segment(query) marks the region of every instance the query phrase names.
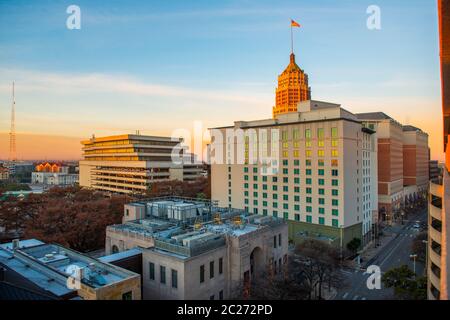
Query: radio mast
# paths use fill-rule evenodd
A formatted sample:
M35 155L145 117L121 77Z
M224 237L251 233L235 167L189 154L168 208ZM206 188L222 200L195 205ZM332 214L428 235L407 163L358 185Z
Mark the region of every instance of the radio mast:
M12 103L11 118L10 139L10 149L9 160L14 162L17 160L16 151L16 142L15 121L15 84L13 81L12 92Z

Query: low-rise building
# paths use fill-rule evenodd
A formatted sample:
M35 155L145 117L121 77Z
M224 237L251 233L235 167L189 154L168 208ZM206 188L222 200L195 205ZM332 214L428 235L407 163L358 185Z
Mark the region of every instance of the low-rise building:
M122 268L101 261L56 244L47 244L35 239L21 241L15 240L10 243L0 245L0 266L2 270L2 277L4 281L20 287L41 293L56 299L113 300L141 300L141 288L140 275Z
M5 167L1 166L0 167L0 181L4 180L8 180L9 178L9 169Z
M281 271L287 260L288 242L288 226L283 219L250 214L242 210L227 208L219 208L210 202L176 198L167 198L154 201L128 204L124 209L124 224L107 227L106 252L115 254L132 250L137 246L141 247L142 255L143 299L226 299L237 295L239 291L250 285L253 278Z
M50 172L33 172L31 182L34 184L40 184L49 185L62 186L73 185L78 183L78 174L61 173L57 172L58 173Z

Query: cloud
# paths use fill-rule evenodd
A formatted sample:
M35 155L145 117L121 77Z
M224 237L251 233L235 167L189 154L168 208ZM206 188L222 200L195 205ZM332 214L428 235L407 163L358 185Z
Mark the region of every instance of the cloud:
M173 86L145 82L135 78L124 75L116 75L96 73L83 74L55 73L50 73L37 71L19 70L0 68L0 91L7 92L11 91L10 79L15 79L21 91L28 92L84 93L101 92L121 93L142 96L174 97L213 101L221 101L252 104L260 104L266 102L267 96L251 94L231 90L227 91Z

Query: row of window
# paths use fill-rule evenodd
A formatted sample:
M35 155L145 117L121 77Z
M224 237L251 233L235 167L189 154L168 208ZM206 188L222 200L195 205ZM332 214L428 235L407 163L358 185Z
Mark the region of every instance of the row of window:
M171 284L172 288L177 289L178 287L178 271L174 269L171 269ZM159 266L160 283L162 284L166 284L166 267L162 265ZM149 262L149 279L151 280L155 280L155 265L153 262Z
M210 279L214 278L215 274L215 262L214 260L209 262L209 277ZM204 283L205 281L205 265L201 265L200 268L200 283ZM218 273L219 275L223 274L223 258L219 258L218 263Z
M334 186L339 186L339 180L335 179L331 179L331 185ZM325 186L325 179L318 179L317 181L319 186ZM310 178L306 178L305 181L306 185L312 185L312 179ZM296 184L300 184L300 178L294 178L294 183ZM278 185L272 185L272 190L274 191L278 191ZM284 192L288 192L289 191L289 187L287 186L283 186L283 190ZM283 183L289 183L289 179L286 177L283 178ZM268 190L268 186L265 184L262 185L263 190ZM244 188L247 189L249 188L249 183L244 183ZM253 189L258 190L258 184L253 184Z

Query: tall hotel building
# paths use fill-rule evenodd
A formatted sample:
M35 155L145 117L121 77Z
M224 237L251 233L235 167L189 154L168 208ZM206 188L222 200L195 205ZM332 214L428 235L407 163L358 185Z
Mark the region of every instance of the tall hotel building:
M283 112L274 115L274 119L235 122L234 126L211 129L212 142L211 151L212 199L217 200L218 205L244 209L250 213L281 217L289 221L289 239L295 243L308 238L322 239L343 247L354 238L359 238L365 244L370 242L374 214L377 210L377 148L375 131L363 126L356 116L336 104L302 99L296 95L297 106L295 111ZM299 72L300 68L293 66L295 61L291 55L291 63L287 68Z
M431 181L430 186L428 226L428 247L427 251L428 275L428 300L449 300L448 292L450 284L449 278L450 254L449 246L450 244L450 177L449 173L450 163L450 153L448 140L450 135L450 1L446 0L438 0L440 44L441 74L442 88L442 103L444 131L444 149L446 153L446 157L445 166L442 173L442 177Z
M184 156L184 149L179 145L183 140L169 137L162 137L126 134L117 136L99 137L93 137L88 140L82 141L84 160L79 162L80 186L106 191L121 193L144 193L155 182L169 180L191 180L196 176L201 176L201 169L192 168L191 164L186 161L192 158ZM179 155L179 163L172 161L172 152ZM184 173L185 162L187 167Z

